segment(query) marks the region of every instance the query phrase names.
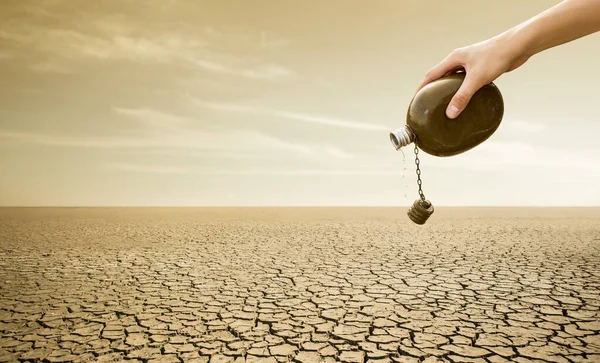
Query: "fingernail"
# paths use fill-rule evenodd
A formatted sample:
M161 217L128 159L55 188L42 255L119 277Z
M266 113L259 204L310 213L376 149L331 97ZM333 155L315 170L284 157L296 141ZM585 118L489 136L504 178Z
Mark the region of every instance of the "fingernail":
M456 117L458 115L459 111L459 110L456 106L452 105L449 109L447 113L447 116L452 119Z

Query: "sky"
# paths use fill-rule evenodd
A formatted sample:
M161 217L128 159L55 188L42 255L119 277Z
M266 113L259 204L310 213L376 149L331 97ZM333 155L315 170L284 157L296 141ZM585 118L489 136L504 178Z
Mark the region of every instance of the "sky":
M418 197L413 150L395 151L389 140L389 132L405 124L407 107L425 73L454 49L490 38L558 3L546 0L459 1L419 0L287 0L109 0L100 2L69 0L1 0L0 11L0 206L408 206ZM423 191L435 206L600 206L600 161L598 100L600 33L539 53L518 69L495 80L503 96L506 110L500 127L487 141L463 154L445 158L420 153Z

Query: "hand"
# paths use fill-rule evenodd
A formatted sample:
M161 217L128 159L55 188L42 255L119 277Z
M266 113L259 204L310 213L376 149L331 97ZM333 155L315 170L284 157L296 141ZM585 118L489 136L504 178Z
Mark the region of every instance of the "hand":
M450 73L464 71L466 75L462 85L453 97L448 106L446 112L447 117L454 119L465 109L471 98L481 87L492 82L502 74L513 70L524 64L530 57L523 52L515 40L511 39L510 34L503 34L496 37L465 47L454 50L441 62L427 72L424 79L418 87L417 92L427 84Z

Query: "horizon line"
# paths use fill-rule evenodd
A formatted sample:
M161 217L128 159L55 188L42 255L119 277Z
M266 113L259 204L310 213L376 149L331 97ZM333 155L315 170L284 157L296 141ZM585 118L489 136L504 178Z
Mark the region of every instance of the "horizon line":
M410 207L413 203L406 205L0 205L0 208L401 208ZM600 205L447 205L441 204L434 207L439 208L600 208Z

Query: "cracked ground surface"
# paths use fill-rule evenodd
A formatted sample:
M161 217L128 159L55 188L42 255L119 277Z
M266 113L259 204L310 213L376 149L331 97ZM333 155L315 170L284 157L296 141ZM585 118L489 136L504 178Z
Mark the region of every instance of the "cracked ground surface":
M118 361L123 359L156 362L479 362L600 362L600 209L463 209L439 208L424 227L410 223L403 208L267 208L211 209L63 208L17 209L0 209L0 361Z

